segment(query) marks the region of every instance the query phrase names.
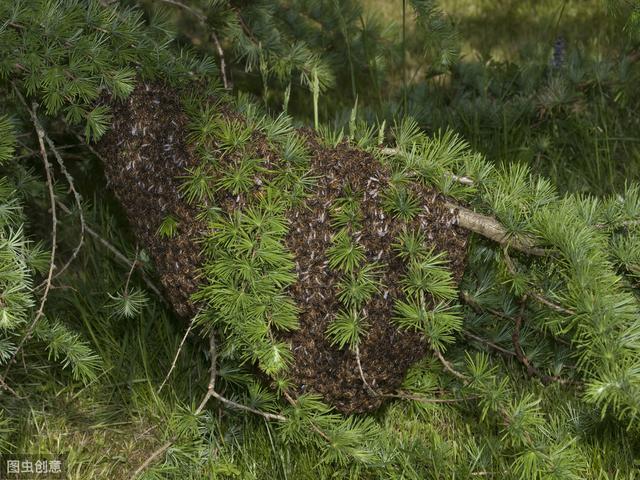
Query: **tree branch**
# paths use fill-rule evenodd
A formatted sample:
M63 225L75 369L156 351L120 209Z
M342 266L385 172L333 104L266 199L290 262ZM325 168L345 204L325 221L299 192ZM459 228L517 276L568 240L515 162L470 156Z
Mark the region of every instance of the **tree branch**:
M12 366L25 344L31 337L38 321L44 316L44 309L52 283L57 244L57 218L56 203L51 165L49 162L44 142L45 133L37 117L36 112L38 105L34 102L31 108L28 107L24 98L17 89L14 90L29 112L35 129L37 134L40 151L45 171L47 185L51 207L52 227L52 240L51 259L45 285L45 289L42 296L39 307L33 320L27 329L18 346L9 359L6 368L0 380L3 384Z
M267 420L284 422L288 420L285 416L266 412L235 402L224 397L215 391L215 382L217 374L217 349L214 332L211 332L209 338L210 368L209 369L210 373L207 391L194 413L197 415L201 414L209 400L213 398L234 409L245 411L261 416ZM130 479L134 480L151 465L175 443L176 439L172 438L166 442L156 450L136 469Z
M534 238L527 236L523 236L515 237L509 234L504 226L494 218L481 214L475 212L460 205L447 201L444 204L455 214L458 225L502 245L511 247L524 253L536 256L544 256L550 253L548 250L536 246L536 242Z
M80 237L78 243L74 249L71 256L63 266L55 273L54 278L59 276L68 268L78 255L83 245L85 237L86 225L84 214L81 202L81 197L75 187L75 183L73 177L68 171L60 154L52 141L45 132L44 137L55 157L63 174L67 180L70 189L73 194L75 202L78 208L78 212L80 221Z
M86 225L85 229L88 234L101 244L114 255L114 257L124 265L128 267L137 266L145 283L150 290L154 292L160 301L166 304L167 302L162 293L159 289L144 272L140 263L141 262L132 262L112 244L101 236L100 234L87 225ZM70 214L71 210L61 202L57 200L56 204L65 214Z

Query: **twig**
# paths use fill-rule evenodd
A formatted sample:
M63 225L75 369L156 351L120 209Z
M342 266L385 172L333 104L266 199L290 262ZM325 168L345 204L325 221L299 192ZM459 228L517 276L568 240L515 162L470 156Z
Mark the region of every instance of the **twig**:
M74 135L81 143L83 145L94 155L104 164L106 164L106 162L103 156L90 144L80 135L76 132L74 132Z
M8 361L4 372L0 380L4 383L12 365L21 351L24 345L31 337L38 321L44 316L44 308L48 298L55 267L55 262L57 238L57 219L56 202L53 184L52 170L48 158L44 142L44 131L37 117L36 112L38 105L34 102L31 109L27 107L37 134L41 154L45 171L50 203L51 203L52 231L52 240L51 259L44 291L40 303L39 307L34 318L20 342L18 346ZM19 89L15 89L16 93L26 106L26 102L18 90Z
M227 90L231 88L230 84L227 78L226 69L226 65L224 53L220 42L218 37L214 31L211 31L211 36L214 41L215 46L217 51L220 58L220 69L224 88Z
M60 276L70 265L75 259L79 253L83 245L85 236L86 224L83 210L81 202L81 197L76 189L74 180L71 174L69 173L59 152L52 141L45 132L44 137L58 163L63 174L67 180L70 189L73 194L75 202L78 208L80 223L80 237L78 243L73 251L71 256L63 266L55 272L54 278Z
M214 42L218 54L220 58L220 69L224 87L226 91L231 88L226 73L226 63L223 49L216 33L213 30L210 35ZM187 5L176 0L159 0L162 2L176 6L189 12L193 15L203 24L206 24L207 16L203 11Z
M138 263L138 255L139 251L137 246L136 250L133 262L132 262L126 278L126 280L124 288L124 295L128 297L129 291L129 286L130 282L133 272L136 267Z
M459 296L461 300L472 308L477 313L483 313L483 311L486 311L497 317L512 321L515 319L506 313L480 304L479 302L472 298L470 294L466 291L462 291Z
M458 378L464 381L468 381L468 377L456 370L450 362L446 360L443 356L437 349L433 349L434 353L445 369L445 370L449 372Z
M193 327L195 322L196 316L194 316L191 321L180 343L170 368L158 390L158 393L160 393L171 375L176 366L178 359L187 338L191 331Z
M210 365L209 370L210 374L207 392L196 411L198 413L200 413L208 401L211 397L211 392L215 390L215 384L217 372L217 347L215 339L215 335L212 330L209 337L209 347Z
M67 180L70 189L73 194L78 208L80 221L80 238L77 245L74 249L70 258L61 268L57 270L52 279L61 275L70 265L77 256L83 245L84 241L86 226L80 195L76 189L74 180L72 176L68 171L58 150L40 123L38 124L44 139L53 153L58 163L63 174ZM33 118L37 118L34 111L28 107L26 101L17 88L14 87L18 98ZM38 286L37 289L43 286L44 282Z
M504 355L512 357L517 356L513 351L508 350L489 340L476 335L471 332L467 330L463 330L462 334L480 343L484 344L493 349Z
M210 375L207 391L199 405L195 411L196 416L202 413L208 401L212 398L216 399L232 408L250 412L263 417L267 420L273 420L282 422L287 421L286 417L282 415L269 413L235 402L224 397L215 391L215 382L217 374L217 350L214 332L210 332L209 341L210 365L209 369ZM131 480L135 479L165 452L173 445L176 439L172 438L166 442L149 456L135 471L131 477Z
M391 398L416 401L423 403L456 403L473 399L471 398L463 398L459 399L453 398L430 398L417 395L408 392L400 391L393 393L384 393L378 392L372 388L365 378L361 362L360 354L358 345L356 343L355 353L357 364L360 376L364 384L372 395L387 398ZM446 363L449 363L443 358Z
M331 438L311 420L309 420L310 425L312 429L326 441L330 444L332 442ZM285 390L284 395L286 399L294 408L297 404L296 400Z
M207 392L196 410L196 414L200 414L208 402L212 397L227 405L235 409L247 411L263 417L268 420L287 421L287 418L282 415L269 413L235 402L224 397L215 391L215 382L217 370L216 367L216 357L217 359L215 336L213 332L210 335L210 359L211 363L210 370L210 378Z
M0 379L0 388L5 390L9 392L15 396L20 399L25 398L23 397L22 397L3 380L5 379Z
M566 308L550 300L543 295L535 291L535 289L531 289L527 294L539 302L556 311L562 313L569 315L574 315L577 313L575 311ZM513 261L508 253L508 249L506 246L503 250L505 261L507 268L512 276L517 275L517 271L515 265Z
M526 368L529 376L540 376L545 377L532 365L527 356L523 352L520 341L520 333L525 306L526 296L521 301L521 306L519 314L515 318L515 323L512 335L512 343L513 343L516 355L519 360Z
M364 373L362 367L359 346L356 342L355 349L355 354L357 365L359 372L361 378L365 386L373 396L380 396L380 393L373 389L365 378Z
M470 296L468 292L462 291L459 296L461 300L472 308L476 313L481 314L485 311L495 316L515 323L515 318L509 314L481 304ZM562 345L569 346L571 343L559 337L554 336L553 339ZM544 330L540 329L536 329L545 334ZM483 342L488 344L491 343L483 339ZM507 351L509 354L514 355L514 352ZM502 347L494 346L495 347L501 348Z
M137 468L130 478L133 480L137 479L139 475L149 467L152 463L169 449L173 444L175 440L170 440L165 442L161 447L156 450Z
M203 408L206 403L204 400L208 401L210 398L214 398L227 405L232 408L245 411L261 416L267 420L277 421L284 422L288 420L285 416L278 414L274 414L255 409L251 407L235 402L226 398L222 396L218 393L213 390L211 390L203 400L204 403L201 404Z
M460 296L462 300L477 312L481 313L485 310L494 315L513 322L514 326L514 330L512 336L512 341L515 352L512 352L494 343L465 331L462 333L465 335L480 342L485 344L503 354L512 357L516 357L520 363L522 363L527 370L528 375L540 377L541 381L546 384L556 381L560 383L571 383L557 376L549 376L544 374L534 367L522 349L520 341L520 333L523 317L523 310L526 300L526 296L521 299L521 309L519 315L514 317L502 312L481 305L476 301L466 292L462 292ZM566 342L554 337L554 339L562 343L566 344Z
M474 400L480 398L478 395L474 396L459 398L446 398L428 397L424 397L420 395L416 395L408 392L400 391L395 394L389 394L385 396L387 396L395 398L416 401L422 403L450 404L459 403L467 401Z

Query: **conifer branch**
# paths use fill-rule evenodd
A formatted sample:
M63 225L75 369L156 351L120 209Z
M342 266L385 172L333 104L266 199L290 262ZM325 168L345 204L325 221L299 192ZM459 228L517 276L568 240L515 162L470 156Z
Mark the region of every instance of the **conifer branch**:
M33 102L32 107L27 109L31 117L37 136L46 177L47 186L51 207L52 229L52 240L51 257L43 294L40 303L39 307L34 318L28 327L18 346L9 359L4 372L0 380L4 383L12 365L21 351L25 344L31 337L38 322L44 315L44 309L51 288L55 263L57 236L57 218L56 201L53 183L53 177L51 165L49 162L44 141L45 133L37 117L36 111L38 106L36 102ZM15 91L22 103L26 106L26 102L16 87Z
M474 180L468 177L464 176L459 176L448 171L445 175L450 178L456 182L464 185L471 186L475 184ZM384 147L379 150L385 155L389 155L392 156L397 155L400 151L396 148L388 147Z
M267 420L287 421L287 418L282 415L269 413L235 402L224 397L215 391L215 383L217 372L217 368L216 364L217 360L217 350L214 332L211 332L209 337L210 341L210 346L209 350L210 354L210 374L207 392L196 410L196 414L200 414L210 399L214 398L234 409L246 411L261 416Z
M317 426L314 422L310 421L311 428L320 436L326 441L331 444L331 438L321 429ZM286 399L291 405L295 407L297 404L296 400L285 390L284 395Z
M429 398L422 396L413 394L408 392L400 391L393 393L382 393L378 392L372 388L365 378L360 356L358 344L355 345L355 352L356 360L360 376L365 386L373 396L377 396L385 398L390 398L415 401L422 403L445 403L449 404L463 402L477 397L471 397L458 399L454 398ZM467 377L456 371L451 367L454 374L460 375L465 379ZM442 361L443 361L450 365L442 356Z
M490 348L493 349L502 354L509 357L513 357L517 355L510 350L506 349L495 343L489 340L476 335L471 332L467 330L463 330L463 335L482 344L486 345Z
M44 139L53 153L59 166L69 185L69 189L73 194L75 202L77 206L80 222L80 235L78 243L74 249L71 256L63 266L57 270L53 277L56 278L64 272L77 257L84 243L86 224L84 213L81 202L81 197L75 186L75 182L72 175L68 171L59 151L44 129L41 124L39 124ZM35 118L35 112L30 109L24 98L14 84L14 89L20 101L33 118ZM40 288L45 284L43 283L36 288Z
M508 245L525 253L536 256L546 256L550 251L536 246L537 243L535 239L529 236L522 236L516 237L512 236L502 224L494 218L473 211L453 202L446 201L444 205L456 214L456 218L458 225L502 245ZM455 175L451 172L444 172L446 176L459 183L464 185L471 186L475 184L474 180L468 177ZM397 155L400 151L396 148L385 147L380 150L384 155Z
M473 309L476 313L480 314L487 312L495 316L514 323L515 324L516 319L512 316L506 313L496 309L482 305L477 301L467 292L463 291L459 296L462 301ZM476 339L490 346L495 349L502 349L498 345L492 344L488 340L477 337ZM570 345L568 341L558 337L553 337L555 341L566 346ZM516 353L506 350L503 352L513 356ZM541 334L545 331L540 330ZM464 332L465 336L468 332Z
M261 416L269 421L278 421L282 422L287 421L286 417L282 415L265 412L236 402L226 398L215 391L215 382L217 374L217 346L214 333L212 331L209 336L210 372L209 381L206 393L195 411L196 416L201 414L209 400L213 398L234 409L245 411ZM172 438L166 442L156 450L136 469L130 479L134 480L150 466L175 443L176 438Z
M466 331L463 332L464 335L476 340L505 355L511 357L516 357L521 364L525 367L529 376L538 376L545 385L554 382L558 382L563 384L572 383L558 376L550 376L543 373L540 370L533 366L530 360L523 351L520 340L520 333L524 314L523 310L526 302L526 296L521 299L521 309L519 314L515 317L495 309L481 305L476 301L466 292L462 292L460 298L476 312L481 314L484 310L495 316L512 322L514 326L514 330L512 334L512 341L515 352L510 351L494 343ZM553 338L562 343L567 343L559 339Z
M213 29L210 34L215 46L217 52L220 58L220 72L222 77L224 89L230 89L230 84L227 77L225 55L218 37ZM179 7L187 11L193 15L204 25L206 24L207 16L204 12L200 10L175 0L159 0L162 2Z

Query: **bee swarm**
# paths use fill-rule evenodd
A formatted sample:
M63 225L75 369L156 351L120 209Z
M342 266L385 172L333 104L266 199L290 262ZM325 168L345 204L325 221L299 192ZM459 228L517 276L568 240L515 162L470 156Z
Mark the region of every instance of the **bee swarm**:
M446 252L453 278L459 282L464 269L468 232L458 226L440 194L414 182L408 188L420 201L420 212L410 221L399 221L383 209L383 192L389 185L391 170L365 151L356 149L344 143L334 148L323 146L313 131L299 130L310 154L309 169L316 182L302 204L286 213L289 223L285 246L294 256L296 281L287 292L299 309L299 329L289 332L276 332L278 338L290 344L294 360L286 373L298 393L316 392L342 413L370 411L380 406L384 398L369 391L363 383L354 354L349 348L332 346L325 332L340 308L337 285L341 273L330 268L327 253L336 230L331 223L331 207L349 189L360 193L361 228L353 233L354 240L363 247L366 261L382 265L381 287L362 308L368 327L359 347L362 368L368 384L378 393L391 393L399 387L408 368L427 354L427 345L420 333L401 331L392 323L395 299L402 298L400 283L407 267L392 248L403 228L418 228L437 252ZM124 209L135 236L153 260L168 300L181 317L190 318L199 310L190 297L202 283L197 271L203 262L200 240L208 235L206 222L198 216L199 210L183 198L180 187L187 168L195 168L202 162L187 141L188 118L182 110L178 95L168 87L142 84L126 101L113 105L113 126L98 146L106 159L105 171L108 182ZM283 162L260 132L251 135L252 148L270 171ZM217 192L212 203L226 211L243 207L252 193L234 196ZM160 236L157 232L164 219L169 215L177 221L177 232L172 236ZM260 191L263 181L256 181L254 191Z

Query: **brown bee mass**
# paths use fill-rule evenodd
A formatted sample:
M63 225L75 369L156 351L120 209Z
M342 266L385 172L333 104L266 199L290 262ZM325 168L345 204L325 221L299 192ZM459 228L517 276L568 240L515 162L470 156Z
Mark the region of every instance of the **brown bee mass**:
M299 330L280 335L290 343L294 360L288 374L298 393L316 392L342 413L370 411L381 405L382 397L371 393L364 385L352 351L331 346L325 332L340 308L337 286L339 274L328 267L327 249L335 232L330 223L330 207L348 188L361 194L361 229L354 234L364 248L367 261L383 265L380 290L365 306L367 329L359 348L362 369L368 384L378 393L391 393L400 385L409 366L427 354L426 341L419 333L399 331L392 323L394 301L401 297L400 282L407 270L392 248L401 230L407 226L420 229L436 251L446 251L455 280L460 280L465 264L467 232L456 225L454 216L437 192L416 184L410 188L422 201L421 212L408 225L389 216L382 208L382 193L389 184L390 170L368 153L343 144L331 149L321 145L313 132L301 131L310 152L310 174L317 178L316 185L301 207L288 212L289 230L285 244L295 257L297 280L288 292L300 309ZM140 85L126 101L114 105L112 128L99 145L106 162L105 170L108 182L122 205L137 239L148 251L155 264L167 298L181 317L191 318L198 309L189 298L199 287L197 272L202 262L199 242L207 233L205 224L197 218L198 209L188 203L180 193L181 177L201 162L186 140L188 119L182 111L176 92L164 86ZM277 152L268 145L261 133L257 132L250 137L256 152L265 158L270 167L278 164ZM161 237L157 233L162 222L169 214L178 222L177 233L171 237ZM224 209L240 208L242 203L226 197L215 199Z

